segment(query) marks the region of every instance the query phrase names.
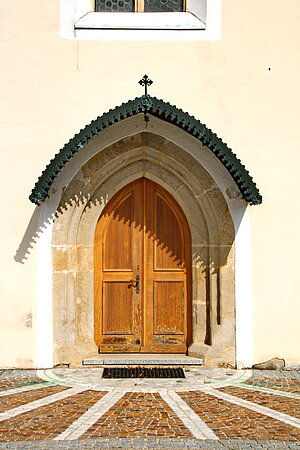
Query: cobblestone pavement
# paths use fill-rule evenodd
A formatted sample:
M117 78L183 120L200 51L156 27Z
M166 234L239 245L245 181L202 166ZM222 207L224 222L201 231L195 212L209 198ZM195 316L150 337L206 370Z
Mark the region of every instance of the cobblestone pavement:
M207 449L300 448L300 371L273 371L214 369L193 366L185 368L186 379L102 379L102 368L65 369L61 368L35 371L0 370L0 448L37 449L138 448L190 448Z

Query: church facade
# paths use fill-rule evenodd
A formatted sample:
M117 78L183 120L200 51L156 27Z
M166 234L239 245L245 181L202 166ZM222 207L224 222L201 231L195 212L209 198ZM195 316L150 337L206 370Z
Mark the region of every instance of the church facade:
M30 12L22 5L17 12L11 5L3 6L5 23L2 54L4 58L5 106L2 115L4 146L1 156L3 165L3 230L1 316L1 367L42 368L63 364L80 367L83 360L101 353L182 354L203 358L205 366L246 367L274 357L284 358L287 368L300 366L299 340L298 263L298 213L297 202L299 157L296 142L297 80L299 73L297 26L300 12L297 3L244 1L241 6L225 0L154 2L61 0L41 7L38 1Z

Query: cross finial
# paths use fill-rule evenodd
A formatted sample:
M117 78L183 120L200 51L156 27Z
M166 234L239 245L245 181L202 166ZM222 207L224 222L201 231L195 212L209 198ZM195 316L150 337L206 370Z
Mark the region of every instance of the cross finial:
M147 95L147 87L151 85L154 82L145 74L142 79L138 82L140 85L145 87L145 95Z

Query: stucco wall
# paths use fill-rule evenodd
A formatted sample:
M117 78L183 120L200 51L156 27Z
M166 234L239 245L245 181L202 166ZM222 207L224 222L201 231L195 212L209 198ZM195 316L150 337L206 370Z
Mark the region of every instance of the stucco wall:
M217 41L185 42L121 42L60 40L60 5L58 1L46 3L35 1L19 2L17 7L12 3L2 2L0 38L2 99L1 106L1 190L2 216L0 332L0 366L30 367L36 365L36 354L43 351L36 340L37 316L40 312L36 304L37 292L50 296L49 287L43 284L43 268L32 239L36 231L37 214L27 198L37 178L53 155L81 128L103 112L143 92L137 82L145 72L154 80L150 93L181 108L205 123L231 147L253 176L264 198L262 205L248 208L252 245L252 286L253 308L252 325L253 363L275 356L284 357L289 365L300 364L299 331L300 303L298 299L299 209L297 205L299 157L296 120L299 106L298 82L300 70L299 51L299 32L300 6L298 0L264 0L222 1L222 38Z

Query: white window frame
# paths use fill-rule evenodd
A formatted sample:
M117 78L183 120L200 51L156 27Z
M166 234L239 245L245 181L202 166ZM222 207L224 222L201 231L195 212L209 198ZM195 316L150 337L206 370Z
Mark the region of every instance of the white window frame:
M187 0L187 12L164 12L160 13L124 12L120 13L116 12L93 12L94 4L93 0L60 0L61 8L61 39L98 40L216 40L220 39L221 26L221 0Z

